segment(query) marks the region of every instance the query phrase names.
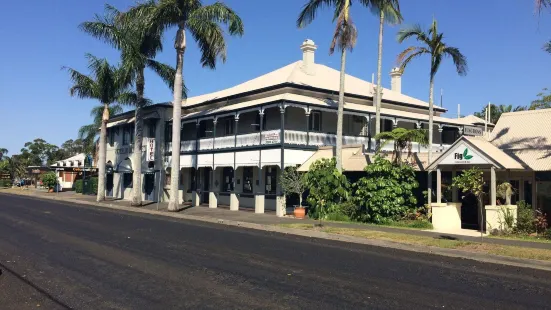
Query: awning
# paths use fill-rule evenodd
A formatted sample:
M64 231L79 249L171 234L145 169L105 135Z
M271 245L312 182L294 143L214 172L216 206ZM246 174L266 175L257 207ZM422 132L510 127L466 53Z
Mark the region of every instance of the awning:
M117 165L116 170L115 172L120 173L133 173L131 158L126 158Z
M375 161L375 154L364 154L361 146L344 146L342 152L342 159L343 171L348 172L355 172L364 171L366 166ZM316 152L299 167L298 171L307 172L312 164L318 160L323 159L329 159L335 156L335 152L334 147L322 147ZM402 160L409 165L413 167L414 170L418 171L422 171L426 168L427 164L428 153L414 153L408 157L406 152L402 156ZM382 152L378 155L389 160L393 160L393 156L392 152Z
M110 122L107 124L107 128L112 128L110 127L118 126L120 125L133 123L135 121L135 117L133 117L129 119L117 120L119 121Z

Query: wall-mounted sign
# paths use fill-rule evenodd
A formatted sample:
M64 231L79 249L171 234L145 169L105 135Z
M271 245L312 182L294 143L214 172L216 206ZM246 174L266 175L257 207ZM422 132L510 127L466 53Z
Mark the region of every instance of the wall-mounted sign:
M275 144L280 143L280 133L278 132L269 132L264 134L264 144Z
M464 135L471 136L483 136L484 134L483 130L482 128L474 127L470 127L466 126L465 128L464 126Z
M448 153L444 159L439 164L457 165L484 164L491 164L491 162L484 156L478 152L469 145L465 143L459 143L452 151Z
M80 172L84 171L88 172L92 172L94 173L98 171L98 169L96 168L73 168L73 171L76 172Z
M154 161L155 159L155 138L147 138L146 141L146 161Z

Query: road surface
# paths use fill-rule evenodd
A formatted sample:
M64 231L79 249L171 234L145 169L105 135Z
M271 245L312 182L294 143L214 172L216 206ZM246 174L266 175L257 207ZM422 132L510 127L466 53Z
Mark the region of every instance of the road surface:
M0 309L7 309L192 309L483 309L543 309L551 307L551 273L397 250L322 240L188 221L31 199L0 194Z

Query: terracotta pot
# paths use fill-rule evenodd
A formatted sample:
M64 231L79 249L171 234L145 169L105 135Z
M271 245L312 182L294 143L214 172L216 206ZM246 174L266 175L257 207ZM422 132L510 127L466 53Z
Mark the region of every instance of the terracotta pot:
M53 193L54 191L53 187L52 189L51 187L48 191L49 193Z
M295 207L294 212L294 214L295 218L302 219L306 218L305 217L305 208L303 207Z

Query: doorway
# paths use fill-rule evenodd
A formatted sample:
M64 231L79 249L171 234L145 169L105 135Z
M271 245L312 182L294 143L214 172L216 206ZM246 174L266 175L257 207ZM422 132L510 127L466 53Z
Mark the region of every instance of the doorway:
M109 197L113 197L114 178L114 174L112 173L108 173L106 176L106 196Z
M145 200L154 202L156 201L155 196L155 174L151 173L147 173L145 174L144 175L144 188Z
M473 194L469 192L470 193L463 193L461 190L459 193L459 197L462 197L461 202L462 202L461 209L461 229L470 229L479 230L480 224L480 213L478 201L477 197Z
M202 188L201 186L202 192L202 203L208 204L209 202L210 181L210 175L212 171L212 167L206 167L203 169Z

